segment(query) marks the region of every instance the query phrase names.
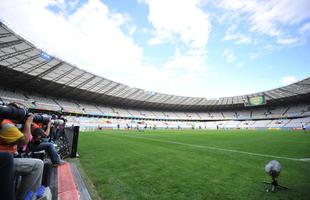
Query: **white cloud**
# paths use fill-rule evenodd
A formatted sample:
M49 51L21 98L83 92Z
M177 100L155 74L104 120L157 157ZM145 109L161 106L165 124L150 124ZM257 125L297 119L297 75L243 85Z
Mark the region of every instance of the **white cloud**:
M237 68L243 68L245 64L246 63L240 62L237 64Z
M55 1L47 0L49 1L48 3L49 5L53 5L56 9L57 7L57 11L59 15L66 16L70 10L71 10L75 9L79 2L79 0L67 0L69 1L61 0L53 0Z
M271 2L263 2L259 3L258 1L253 0L222 0L220 4L219 4L222 8L236 12L239 12L239 18L241 13L245 13L249 16L247 16L247 20L250 21L251 25L249 28L250 31L257 31L261 33L270 35L271 36L277 36L281 34L281 33L277 28L270 20L271 15L267 13L272 4Z
M156 37L151 38L148 42L148 43L150 46L162 44L164 42L162 40Z
M239 44L250 44L252 41L253 40L249 37L248 36L239 34L239 36L238 34L236 40L238 40L234 43Z
M277 38L277 43L283 45L293 45L299 42L299 39L297 38L279 38L278 40Z
M285 35L285 29L282 29L281 26L288 26L295 25L305 20L310 18L310 1L306 0L296 0L298 1L284 0L279 1L277 0L266 1L248 0L222 0L219 6L225 9L246 14L246 18L250 23L251 25L249 30L252 31L257 32L268 35L273 37L277 37Z
M134 25L126 27L128 28L128 33L131 37L136 31L137 27Z
M303 36L310 36L310 22L306 23L298 30L299 34L301 34Z
M234 40L235 42L235 44L250 44L252 42L252 38L243 34L237 33L235 33L237 27L235 26L230 26L225 33L224 40Z
M225 48L227 49L224 49L223 55L228 63L233 63L236 59L236 57L234 53L231 49Z
M209 15L203 12L199 7L199 0L184 0L180 1L154 0L143 0L143 2L147 4L149 8L149 12L148 19L152 25L155 29L155 34L150 43L154 45L164 42L176 43L181 42L191 47L196 48L203 48L207 44L211 27L209 20Z
M180 49L176 49L174 57L163 66L163 68L167 70L171 70L178 69L179 75L183 74L184 75L190 75L196 77L203 74L200 73L205 73L207 69L205 65L206 54L207 55L206 51L198 50L191 50L187 52L183 53L181 53Z
M283 77L281 81L283 85L289 85L298 81L298 79L294 76L285 76L287 77Z
M263 47L265 50L272 51L276 49L276 46L275 46L271 44L268 44Z
M260 52L256 52L254 53L249 53L249 57L251 60L255 60L256 59L263 54Z
M77 5L79 1L80 0L69 0L68 3L68 4L70 7L71 8L75 8Z
M153 36L148 42L149 45L156 45L165 43L169 43L178 46L186 47L181 51L177 46L174 56L164 63L158 75L162 80L159 84L163 85L161 91L164 91L180 95L184 95L184 91L187 90L192 96L199 96L203 95L201 89L199 92L199 89L204 83L207 73L206 58L207 54L206 47L211 29L211 25L209 21L209 15L199 8L199 0L185 0L179 1L173 0L169 1L163 0L140 0L148 6L149 10L148 19L155 31L150 32Z

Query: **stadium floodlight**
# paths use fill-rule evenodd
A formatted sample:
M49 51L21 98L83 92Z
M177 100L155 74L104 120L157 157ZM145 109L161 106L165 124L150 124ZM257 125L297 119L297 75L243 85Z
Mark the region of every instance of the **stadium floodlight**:
M286 187L278 184L277 178L279 177L282 168L280 163L276 160L272 160L266 164L265 168L265 172L269 175L270 175L272 179L271 183L265 182L263 183L270 184L270 188L267 188L266 190L267 192L272 191L270 192L275 192L279 187L283 189L289 189Z

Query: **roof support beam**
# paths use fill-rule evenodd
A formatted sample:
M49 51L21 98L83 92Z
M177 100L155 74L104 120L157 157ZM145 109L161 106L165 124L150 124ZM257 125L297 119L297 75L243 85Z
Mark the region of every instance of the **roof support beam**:
M69 74L75 70L75 67L73 67L67 71L54 79L52 81L56 82L57 81L61 79Z
M28 69L23 72L25 73L29 73L35 70L36 70L41 67L49 63L47 62L49 61L44 61L38 64L33 66L34 67L28 68Z
M127 98L133 99L131 98L136 94L141 91L141 89L137 89L136 91L126 97Z
M25 75L23 74L27 74L32 71L38 68L39 68L44 65L48 63L47 61L40 63L26 70L22 73L18 73L14 79L8 80L11 82L15 82L13 81L18 80L23 76ZM27 80L20 84L22 85L22 86L27 83L30 79Z
M35 56L30 57L23 60L19 61L15 63L13 63L7 66L8 67L12 69L14 69L26 63L36 59L40 56L39 55L35 55Z
M64 83L64 85L69 86L69 84L70 84L78 80L85 75L83 74L85 73L81 73L81 74L75 77L68 81L69 82Z
M65 93L64 91L65 96L69 96L67 95L70 94L78 89L80 89L80 87L81 87L87 83L92 80L97 76L95 75L93 75L93 76L79 84L73 88L68 89Z
M51 91L52 91L56 92L58 96L63 96L57 92L63 91L61 90L54 90L59 86L57 85L61 83L57 83L57 81L68 75L76 69L77 68L73 67L67 71L66 72L62 74L58 77L49 82L49 83L45 85L43 85L47 88ZM61 87L65 88L65 85L61 84L64 85ZM52 72L50 72L44 75L44 76L50 73ZM54 71L53 69L52 71Z
M92 88L94 88L106 80L103 78L102 79L96 82L85 89L84 88L84 92L81 93L81 96L85 96L83 95L92 91L89 90ZM97 77L96 75L95 78Z
M30 48L28 48L20 51L14 52L7 54L4 55L0 57L0 62L7 59L23 54L31 51L35 48L32 47Z
M62 62L60 62L54 66L50 68L35 76L34 76L26 81L24 83L20 85L20 88L25 88L29 85L34 81L40 78L41 78L57 69L64 63ZM48 84L46 85L42 85L46 87L48 85L50 84Z
M122 97L129 93L132 89L132 88L127 87L129 86L124 85L124 86L121 90L120 89L116 95L120 98L124 98Z
M63 63L61 60L59 63L52 67L46 70L34 77L35 78L39 78L40 77L41 78L54 71L60 67Z
M0 34L0 38L3 38L8 37L13 35L15 34L9 32L7 33L2 33Z
M111 81L110 82L104 85L95 91L97 93L101 92L103 90L108 86L114 83L115 82Z
M94 98L90 99L92 100L96 100L105 94L100 94L100 91L104 90L106 87L114 83L115 82L111 81L110 82L104 85L94 92L97 93Z
M111 91L112 91L116 88L122 84L118 84L116 85L104 92L104 94L109 93Z
M126 91L126 92L121 95L124 95L120 97L122 98L127 98L138 91L140 89L132 88Z
M104 78L100 78L102 79L98 81L86 88L85 90L88 90L97 86L102 83L105 79ZM97 77L97 76L96 75L96 77Z
M76 89L80 88L91 81L92 80L98 76L94 75L93 76L87 79L76 86L75 88L78 88Z
M298 93L291 91L288 90L284 88L278 88L278 90L279 90L286 93L296 95L298 95Z
M23 40L19 39L17 40L15 40L13 41L0 43L0 49L3 48L9 47L12 46L23 43Z
M120 85L122 84L118 84L114 86L108 90L101 94L93 98L92 100L95 100L99 98L109 92L113 90L119 86ZM114 83L116 83L111 81L110 83L102 87L100 91L99 92L101 91L108 86Z

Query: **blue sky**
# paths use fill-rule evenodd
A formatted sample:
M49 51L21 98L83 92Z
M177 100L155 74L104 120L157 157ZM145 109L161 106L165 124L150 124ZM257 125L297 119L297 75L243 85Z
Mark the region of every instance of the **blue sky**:
M12 0L8 1L0 0L0 19L4 21L14 30L50 54L60 58L88 71L127 85L157 92L186 96L195 96L211 98L248 94L280 87L303 79L310 76L310 0L304 0L269 0L128 0L124 1L106 0Z

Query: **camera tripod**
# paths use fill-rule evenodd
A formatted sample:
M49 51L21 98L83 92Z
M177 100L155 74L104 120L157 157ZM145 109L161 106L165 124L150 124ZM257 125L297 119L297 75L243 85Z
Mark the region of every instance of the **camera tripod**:
M67 136L64 131L60 131L58 132L55 130L54 129L53 131L53 139L52 139L54 143L55 144L57 145L56 150L57 148L57 152L62 160L70 156L71 150L71 148L68 137ZM55 131L56 131L56 133L54 132Z
M265 181L262 183L269 185L270 187L266 189L266 192L276 192L278 190L289 190L289 188L285 186L278 184L278 182L275 177L272 177L272 179L271 183L269 182L265 182Z

